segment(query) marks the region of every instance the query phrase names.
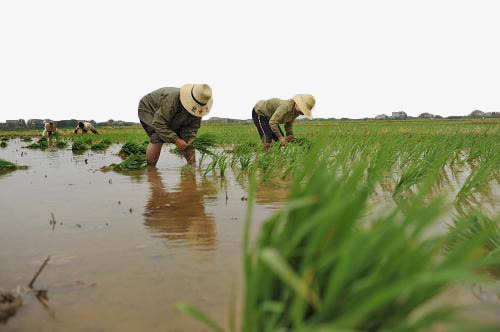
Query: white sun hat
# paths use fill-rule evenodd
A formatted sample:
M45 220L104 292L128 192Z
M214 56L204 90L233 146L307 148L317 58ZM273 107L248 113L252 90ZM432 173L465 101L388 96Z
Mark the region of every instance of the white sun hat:
M212 94L212 90L209 85L205 84L185 84L180 89L180 99L181 103L186 110L190 113L198 117L202 117L208 114L213 104Z
M308 94L303 94L299 95L296 95L293 99L293 100L296 104L299 110L303 113L306 118L311 119L312 119L312 110L314 107L315 103L315 99L312 95Z

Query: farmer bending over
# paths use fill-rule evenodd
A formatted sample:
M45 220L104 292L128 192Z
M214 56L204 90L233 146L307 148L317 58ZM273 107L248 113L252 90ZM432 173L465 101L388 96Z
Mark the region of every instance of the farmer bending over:
M98 133L95 127L89 122L83 121L79 121L77 126L74 131L74 134L78 134L79 129L80 131L81 129L82 133L86 133L89 131L93 132L94 134L98 134Z
M276 98L259 101L255 106L252 112L252 117L261 139L265 150L268 150L272 141L279 141L283 146L294 139L293 132L293 123L299 115L304 115L307 119L312 119L312 109L315 104L315 99L312 95L306 94L296 96L292 99L288 100L283 100ZM283 123L287 136L285 137L279 125Z
M205 84L187 84L179 88L169 87L161 88L146 95L140 101L138 109L138 114L140 121L150 140L146 153L148 165L155 166L159 159L163 143L173 143L177 146L188 163L193 166L195 165L195 151L190 145L194 139L201 124L201 118L209 113L213 103L211 88Z
M51 121L47 121L45 122L44 123L44 130L42 135L45 137L49 137L56 133L57 131L57 129L55 123Z

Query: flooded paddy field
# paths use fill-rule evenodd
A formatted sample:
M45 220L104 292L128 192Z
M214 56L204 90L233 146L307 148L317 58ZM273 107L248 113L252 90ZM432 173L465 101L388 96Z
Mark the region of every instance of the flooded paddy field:
M252 126L204 126L202 134L215 134L213 151L194 169L185 166L185 161L165 146L157 168L123 172L105 171L101 167L122 162L118 152L125 146L144 149L144 135L139 128L115 129L103 128L98 136L75 136L64 132L57 140L67 142L66 147L57 149L53 143L45 150L24 149L28 140L8 139L0 151L0 158L29 168L0 173L0 286L4 291L26 286L49 254L50 260L36 281L36 289L47 290L48 300L44 302L22 289L23 306L1 328L10 331L38 330L47 331L207 330L203 325L173 308L179 303L191 304L224 328L235 318L239 327L251 331L339 328L370 330L401 328L420 330L430 322L425 315L428 309L438 323L443 323L446 315L437 308L465 304L459 315L500 326L500 222L500 179L499 128L495 123L470 122L455 126L392 123L388 124L302 125L296 129L303 137L286 147L273 146L265 153L255 140ZM247 205L253 206L252 224L245 223ZM87 147L84 152L71 152L72 141ZM93 151L88 148L105 141L104 151ZM251 229L249 242L245 231L247 224Z
M237 294L240 275L242 224L246 207L246 188L229 173L225 179L201 176L199 172L183 168L185 161L165 150L156 169L126 174L99 171L101 167L122 160L116 154L121 146L115 145L105 152L76 154L69 150L50 149L45 151L21 149L26 143L11 139L7 148L0 151L0 157L29 167L28 169L0 175L0 285L7 290L19 285L26 286L47 255L51 255L50 261L37 281L38 287L48 289L50 312L33 297L25 296L23 308L0 329L8 331L128 331L147 330L154 331L201 330L200 325L173 309L177 302L186 301L197 305L224 322L231 294ZM258 191L255 215L257 221L262 221L280 206L286 197L285 189L264 186ZM55 227L50 225L52 212L55 220Z

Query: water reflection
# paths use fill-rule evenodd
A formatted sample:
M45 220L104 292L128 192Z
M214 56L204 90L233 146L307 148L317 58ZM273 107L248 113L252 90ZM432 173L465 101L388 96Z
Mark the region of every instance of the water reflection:
M214 250L216 243L216 228L213 215L206 212L205 207L206 201L209 197L217 192L217 188L212 183L204 182L197 184L196 180L196 176L194 172L181 172L180 177L180 184L169 191L166 190L161 174L157 169L149 169L147 173L148 181L150 185L150 197L145 206L144 219L144 223L147 228L154 232L157 236L165 238L170 241L183 243L203 249Z

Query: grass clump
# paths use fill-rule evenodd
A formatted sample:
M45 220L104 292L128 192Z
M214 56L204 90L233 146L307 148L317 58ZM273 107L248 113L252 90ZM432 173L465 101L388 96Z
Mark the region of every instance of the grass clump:
M26 148L33 149L39 149L44 150L48 148L49 146L49 142L47 138L48 137L40 137L38 141L26 146Z
M119 155L125 158L132 155L137 154L145 154L148 143L146 142L145 142L141 144L133 142L126 142L122 147L119 153Z

